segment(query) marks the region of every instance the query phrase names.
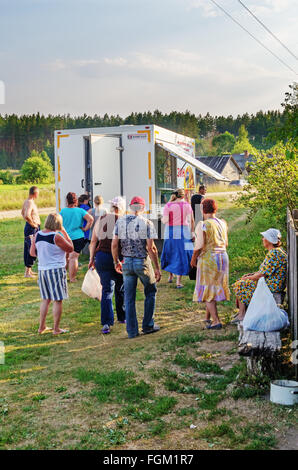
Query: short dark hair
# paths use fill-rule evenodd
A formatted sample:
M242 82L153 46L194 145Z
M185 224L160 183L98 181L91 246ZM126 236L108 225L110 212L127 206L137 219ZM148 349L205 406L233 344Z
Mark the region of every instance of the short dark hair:
M89 201L89 196L87 194L83 194L79 196L78 200L78 204L83 204L84 201L87 200Z
M203 208L203 212L206 214L215 213L217 210L217 204L215 200L211 199L204 199L202 203Z
M30 187L29 191L29 195L34 195L34 194L38 189L38 187L37 186L33 186L31 187Z
M206 189L206 186L205 185L201 185L200 187L199 185L199 191L203 189Z
M69 192L66 196L66 198L68 205L77 205L78 201L76 194L77 193L71 192Z

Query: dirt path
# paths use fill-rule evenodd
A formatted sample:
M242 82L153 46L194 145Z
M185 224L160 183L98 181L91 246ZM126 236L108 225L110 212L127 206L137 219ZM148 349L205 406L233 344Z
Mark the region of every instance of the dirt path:
M21 209L15 209L17 210L0 211L0 219L8 219L12 218L21 217ZM234 196L239 192L237 191L233 191L229 192L216 192L212 193L212 192L208 193L208 197L230 196ZM55 211L57 209L54 207L50 207L46 208L38 208L39 214L47 214L51 212L51 211Z
M278 446L278 450L298 450L298 429L296 428L290 428L282 439Z
M21 211L19 208L18 210L0 211L0 219L7 219L21 217ZM54 207L49 207L47 208L38 208L39 215L40 214L47 214L51 212L56 210L56 208Z

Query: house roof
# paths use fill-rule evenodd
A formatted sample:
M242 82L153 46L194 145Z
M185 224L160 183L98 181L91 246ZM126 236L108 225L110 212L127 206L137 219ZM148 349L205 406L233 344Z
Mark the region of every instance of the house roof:
M242 154L233 154L232 156L234 160L235 160L242 170L242 171L245 170L245 166L247 162L249 162L253 161L254 156L250 154L246 157L244 153L240 153Z
M199 161L207 165L214 170L221 174L228 163L231 160L235 166L236 166L240 173L242 173L242 169L234 158L230 155L222 155L224 156L203 157L196 157Z

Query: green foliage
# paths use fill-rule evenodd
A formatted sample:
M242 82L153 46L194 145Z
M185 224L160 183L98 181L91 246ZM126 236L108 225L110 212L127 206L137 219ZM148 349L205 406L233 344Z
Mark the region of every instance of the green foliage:
M232 149L232 153L242 153L246 151L247 151L251 154L255 154L257 150L253 147L249 141L248 136L248 132L245 127L244 125L241 125L239 130L239 134L236 140L235 144Z
M54 130L66 129L118 126L125 124L139 125L152 123L174 131L197 139L197 150L199 155L216 155L216 148L212 146L212 139L217 133L221 134L227 132L237 136L241 124L246 127L256 148L268 148L266 139L270 130L283 126L288 118L288 106L283 113L279 111L260 111L253 115L245 113L236 117L230 116L212 116L208 113L204 116L200 115L196 116L188 111L182 113L175 111L165 115L158 110L153 112L133 113L126 117L122 117L118 115L90 116L85 115L76 117L68 115L47 116L36 114L19 116L15 114L0 116L0 168L6 168L10 167L16 169L21 167L33 148L40 152L45 150L51 161L54 165L54 147L53 142ZM272 136L270 145L279 140Z
M294 82L293 84L289 85L290 91L285 94L285 99L282 105L284 108L284 117L283 122L279 123L273 129L270 134L271 139L276 140L280 140L285 143L291 140L296 148L298 147L298 82Z
M235 135L233 135L227 131L224 133L214 137L212 141L212 145L216 148L217 155L223 155L221 154L231 153L234 146L235 146L236 140L234 136Z
M53 170L52 164L48 158L46 159L40 155L41 156L32 156L27 159L22 166L21 171L21 177L24 182L37 183L46 183L51 181Z
M298 173L298 164L297 166L298 155L297 148L289 141L286 145L280 143L272 148L270 153L264 152L258 152L255 156L254 162L250 164L249 169L248 184L244 189L237 202L251 209L251 217L258 209L263 208L269 216L276 216L278 221L285 223L286 213L286 209L288 206L292 212L298 204L298 193L297 189Z
M14 183L14 179L12 174L11 172L7 170L8 171L0 171L0 181L2 181L2 184L12 184Z

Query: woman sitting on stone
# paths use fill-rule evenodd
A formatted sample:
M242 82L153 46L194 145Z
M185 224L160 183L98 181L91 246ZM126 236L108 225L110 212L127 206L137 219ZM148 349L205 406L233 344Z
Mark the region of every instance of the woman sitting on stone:
M279 230L271 228L260 234L263 235L263 245L268 251L265 258L258 271L252 274L248 274L243 276L233 284L233 289L236 295L237 302L239 306L239 313L232 323L236 323L243 320L245 315L246 310L249 304L257 285L258 280L263 276L269 288L272 293L282 293L284 290L286 285L287 265L287 254L280 248L281 244L281 235Z

